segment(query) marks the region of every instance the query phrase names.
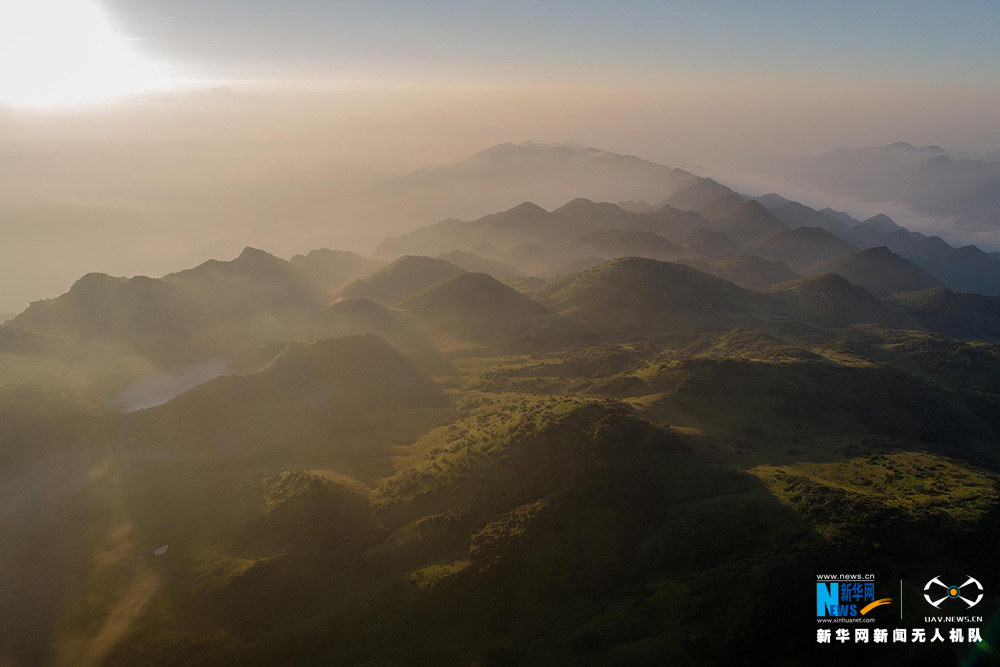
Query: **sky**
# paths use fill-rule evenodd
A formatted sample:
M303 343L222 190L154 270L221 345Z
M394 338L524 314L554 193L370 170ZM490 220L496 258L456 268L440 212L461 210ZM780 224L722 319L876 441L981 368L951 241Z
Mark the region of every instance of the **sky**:
M468 77L565 78L582 81L631 79L647 82L666 75L780 77L799 75L842 79L899 76L925 82L981 82L998 73L1000 50L995 36L1000 20L1000 7L994 2L831 2L786 1L742 2L711 0L701 2L575 1L447 2L285 0L279 3L268 0L105 0L104 4L125 32L140 37L144 48L198 76L301 78L333 78L378 75L416 77L426 80Z
M820 154L838 146L883 145L897 141L944 146L952 151L1000 151L1000 2L876 2L560 2L252 0L0 0L0 285L0 313L20 310L28 300L57 295L85 271L155 275L233 252L257 227L290 218L308 202L360 189L381 178L459 160L488 146L508 141L570 141L630 154L712 175L721 163L758 154L786 156Z

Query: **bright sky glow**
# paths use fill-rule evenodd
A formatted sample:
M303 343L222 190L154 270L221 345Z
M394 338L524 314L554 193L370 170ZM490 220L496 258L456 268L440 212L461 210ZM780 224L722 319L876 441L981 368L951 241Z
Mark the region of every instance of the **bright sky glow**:
M118 33L102 10L92 0L0 0L0 102L22 107L47 107L95 103L123 96L164 89L178 82L164 66L146 59L137 53L128 39Z

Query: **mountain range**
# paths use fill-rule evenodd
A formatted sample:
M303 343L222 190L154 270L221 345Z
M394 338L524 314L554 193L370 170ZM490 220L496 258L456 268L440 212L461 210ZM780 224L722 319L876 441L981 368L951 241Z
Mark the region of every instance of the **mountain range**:
M877 573L878 593L923 611L926 577L958 569L985 581L984 618L1000 607L993 576L1000 532L1000 262L990 254L907 231L884 215L861 221L832 209L816 210L777 195L752 198L711 180L622 156L571 146L503 145L460 167L428 171L385 186L391 191L444 198L448 182L488 180L506 164L508 185L523 187L549 169L580 188L558 202L523 200L524 191L495 192L499 210L445 218L385 239L371 258L323 248L285 260L256 248L158 278L85 274L63 295L34 303L0 329L0 661L16 664L155 664L526 665L840 663L955 664L993 659L979 644L907 642L883 653L817 651L813 576L834 568ZM911 627L892 607L871 612L879 628ZM614 173L602 202L600 178Z
M756 168L779 174L793 182L836 195L847 196L869 201L903 203L924 214L945 220L953 218L954 232L996 232L1000 226L1000 162L987 160L955 157L939 146L917 147L902 141L886 146L855 149L839 148L820 156L755 164Z

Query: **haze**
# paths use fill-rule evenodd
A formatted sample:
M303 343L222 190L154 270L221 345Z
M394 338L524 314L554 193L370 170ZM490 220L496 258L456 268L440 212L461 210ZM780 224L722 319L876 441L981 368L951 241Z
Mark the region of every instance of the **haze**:
M233 257L248 241L285 256L321 245L370 252L382 238L378 230L357 227L358 220L332 206L330 201L409 170L453 163L489 146L508 141L571 141L688 169L694 173L738 180L733 156L820 154L839 146L885 145L899 140L985 154L998 149L999 57L989 26L997 24L997 9L992 3L970 3L946 10L908 3L822 7L782 3L701 3L696 7L634 2L609 7L596 3L517 4L494 8L480 3L431 3L418 9L395 3L268 3L116 2L99 3L134 54L166 68L173 80L188 80L163 93L142 92L92 105L13 105L0 109L0 278L5 286L0 312L20 311L32 299L56 296L86 271L158 275L213 257ZM762 193L770 180L755 178Z

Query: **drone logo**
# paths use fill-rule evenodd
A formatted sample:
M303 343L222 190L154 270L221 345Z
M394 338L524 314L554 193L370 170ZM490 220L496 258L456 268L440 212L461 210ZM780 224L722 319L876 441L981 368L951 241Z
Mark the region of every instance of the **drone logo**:
M959 599L966 603L970 609L980 602L983 597L983 588L980 582L971 576L960 586L951 586L944 584L937 576L926 583L924 590L924 596L927 602L936 608L940 608L940 605L947 600L954 599ZM945 595L939 599L933 600L932 593L936 595L941 593L931 590L932 585L935 585L945 589ZM962 595L963 589L968 591L971 587L973 591L978 592L978 595L973 601Z

